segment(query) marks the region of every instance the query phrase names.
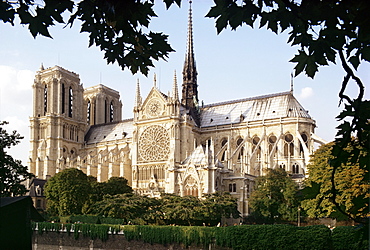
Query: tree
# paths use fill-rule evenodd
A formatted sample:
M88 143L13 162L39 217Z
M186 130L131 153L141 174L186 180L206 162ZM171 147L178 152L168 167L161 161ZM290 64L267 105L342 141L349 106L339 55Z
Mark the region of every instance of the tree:
M216 193L204 195L205 200L202 200L202 204L205 209L203 217L207 221L203 221L208 225L216 225L221 222L221 218L233 218L235 219L240 218L240 213L238 210L237 199L232 197L230 193L224 192L218 192Z
M47 212L53 215L65 216L75 214L81 214L84 204L88 201L91 190L91 185L89 181L87 176L82 171L75 168L68 168L58 173L47 181L44 188L47 201Z
M156 224L160 225L164 224L189 225L215 225L220 222L222 217L231 217L238 218L239 214L237 207L236 199L232 198L230 194L223 194L219 193L207 195L203 199L193 196L186 196L182 197L172 194L162 194L160 198L152 198L129 193L117 195L108 195L104 196L103 200L91 205L87 213L94 215L104 216L124 219L129 222L140 224Z
M267 169L266 175L257 177L255 190L251 194L249 202L252 212L252 216L264 219L270 223L278 222L283 220L294 221L297 217L298 201L296 197L298 186L289 176L284 169L279 168L275 169Z
M216 19L216 26L218 33L229 26L234 30L245 24L253 28L256 21L260 22L259 28L266 27L276 34L289 30L289 38L288 43L298 47L298 53L292 58L291 62L295 63L295 76L303 72L313 79L319 68L339 61L345 73L339 92L340 103L345 102L344 109L336 118L342 122L338 129L332 153L331 187L332 201L340 212L353 219L358 220L350 215L337 203L338 187L335 180L336 172L340 170L341 166L347 162L358 163L359 168L363 171L364 179L369 181L370 154L361 152L370 152L370 101L364 99L365 86L361 79L355 73L361 63L370 61L370 19L368 15L370 8L370 2L366 0L348 1L328 0L324 1L318 0L304 0L300 1L286 0L228 0L222 1L214 0L215 4L206 16ZM369 200L363 196L353 201L355 203L354 208L358 208L359 212L369 208ZM358 86L358 96L350 97L346 92L347 85L352 83ZM351 140L352 136L359 139L355 141Z
M89 197L89 201L85 203L85 204L82 210L83 213L87 213L90 211L90 207L97 202L103 200L104 196L108 195L113 196L119 194L132 193L132 189L128 184L128 180L123 177L112 177L108 180L105 182L97 182L97 181L96 177L91 176L87 176L91 186L91 191Z
M31 0L23 0L11 1L5 0L0 3L0 21L14 25L17 16L22 25L26 25L35 38L38 34L52 38L48 29L57 23L62 24L66 23L62 17L70 13L66 26L72 26L77 20L81 21L81 27L80 32L85 32L89 33L89 46L96 45L103 51L108 64L117 62L122 69L129 68L132 73L140 72L147 75L149 67L153 67L153 60L166 59L169 53L174 51L167 41L167 34L151 32L148 28L152 17L157 17L153 9L154 0L142 0L144 1L132 0L119 1L103 0L96 1L88 0L83 0L76 3L71 0L56 1L52 0L37 1ZM168 8L175 2L180 5L181 0L164 0ZM148 33L143 31L148 29Z
M128 180L123 177L112 177L105 182L100 183L102 184L102 195L114 195L128 193L132 193L132 189L128 184Z
M159 200L152 198L129 193L111 196L109 195L105 196L103 200L96 203L92 205L87 213L95 215L124 219L128 222L143 224L144 222L149 223L155 221L158 216L154 215L156 214L162 215L156 208L159 206Z
M23 195L27 192L26 187L21 183L35 176L27 171L27 167L22 165L21 161L15 159L11 156L7 154L6 150L18 144L23 137L18 133L14 131L10 134L2 127L9 123L3 120L0 124L0 197L7 197Z
M333 167L330 163L334 158L332 154L334 143L333 141L332 143L326 144L317 149L311 158L308 167L308 178L305 182L306 187L304 190L308 199L302 201L302 207L306 210L309 217L333 217L338 218L342 217L332 200L331 187L331 175ZM370 185L364 178L365 174L363 169L360 168L358 163L347 163L340 166L335 173L334 179L337 190L336 201L346 213L351 214L351 217L367 217L370 215L369 210L364 207L359 208L355 206L355 200L364 197L365 199L369 199L370 195L369 191ZM345 149L348 151L353 151L349 149Z

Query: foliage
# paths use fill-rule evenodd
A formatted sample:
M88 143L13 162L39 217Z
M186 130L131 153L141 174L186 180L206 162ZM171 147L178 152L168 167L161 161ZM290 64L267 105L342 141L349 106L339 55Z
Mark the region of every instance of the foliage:
M181 197L176 195L168 194L163 194L161 199L152 198L131 194L124 194L112 196L106 195L103 200L92 205L88 212L90 214L107 217L119 218L128 223L137 224L154 224L161 225L165 224L188 225L215 225L220 222L222 217L231 217L238 218L239 214L237 207L236 200L228 194L217 194L209 195L202 199L192 196Z
M249 201L253 216L265 218L267 223L272 223L285 220L292 221L296 220L297 216L298 202L296 196L298 188L297 184L288 176L284 169L279 168L277 169L267 169L266 175L257 177L256 182L256 188L252 193Z
M228 247L236 250L239 249L292 249L330 249L331 239L331 234L329 229L324 226L319 226L297 227L289 225L249 225L245 226L237 226L221 228L221 232L216 232L216 245Z
M331 178L332 185L331 190L332 200L340 212L357 221L364 221L360 218L351 216L360 213L368 206L368 200L363 196L354 201L354 208L359 211L348 214L336 201L338 190L335 179L336 173L344 163L358 163L360 169L364 170L364 179L369 181L370 154L362 154L361 151L370 153L370 101L364 99L365 85L355 73L361 63L370 61L370 20L367 16L370 10L370 4L369 0L346 1L328 0L324 1L316 0L291 1L287 0L228 0L222 1L214 0L215 4L208 13L207 17L215 18L217 31L220 32L229 25L233 30L245 24L253 28L256 21L260 23L259 27L265 27L277 34L289 29L289 38L288 43L298 47L298 52L290 61L296 64L295 75L305 72L312 79L318 71L319 67L340 61L345 73L339 92L340 104L343 100L345 104L344 109L337 118L342 122L338 129L332 152L334 157L331 163L332 167ZM358 95L352 98L345 92L349 83L355 83L358 87ZM357 137L358 141L351 141L352 136ZM348 146L352 146L350 151L344 151Z
M331 192L332 190L331 175L333 167L330 163L334 158L332 154L334 142L324 145L317 149L310 159L310 163L308 166L308 178L305 182L306 188L304 189L307 199L302 202L302 207L306 210L309 217L337 217L341 215L332 201L333 196ZM358 163L347 163L340 166L335 173L334 179L337 190L336 201L347 214L352 214L352 217L370 216L368 209L359 210L357 207L354 207L354 200L364 197L369 200L370 196L369 191L370 186L367 180L364 179L365 173L364 169L360 168ZM345 151L353 151L346 147Z
M156 213L156 210L152 209L158 204L158 200L143 196L136 195L128 193L130 194L123 194L112 196L106 195L103 200L92 205L87 213L91 214L108 217L118 218L133 222L138 218L142 218L144 219L150 217L150 213Z
M21 183L28 179L30 179L35 176L28 172L26 166L23 166L20 160L13 159L13 157L7 154L6 150L18 144L23 137L15 131L9 133L2 127L9 122L2 121L0 124L0 197L7 197L23 195L27 192L26 187Z
M33 222L32 227L34 231L37 227L40 234L47 232L59 232L63 230L68 232L72 232L77 240L81 235L95 239L107 240L109 235L123 232L128 241L134 240L143 241L152 244L156 243L164 245L175 244L180 244L187 248L190 246L202 246L205 250L211 244L222 247L226 247L237 250L260 249L313 249L317 250L322 249L367 249L368 243L367 235L364 232L363 228L349 227L337 227L332 231L326 226L316 226L298 227L290 225L250 225L223 227L169 226L148 226L128 225L122 226L82 224L66 224L41 222L37 223Z
M124 234L127 240L141 240L151 244L156 243L165 245L177 243L178 244L183 244L187 249L190 245L197 246L203 246L207 248L214 238L214 234L215 228L205 227L201 227L191 226L192 227L183 226L124 226L123 229Z
M80 32L85 32L89 34L89 47L93 45L98 46L104 53L107 63L117 63L123 70L126 68L130 69L132 73L140 72L147 75L149 67L153 67L153 60L166 59L169 53L174 51L166 40L168 36L162 33L156 33L148 30L149 25L152 18L157 16L153 10L154 0L134 1L136 0L116 1L100 0L102 1L83 0L76 2L69 0L58 1L46 0L44 1L22 0L16 1L2 1L0 5L0 21L14 25L17 16L21 24L27 26L33 36L41 35L52 38L48 29L57 23L61 24L65 22L63 18L68 12L70 16L66 26L72 26L78 19L81 26ZM163 0L165 1L168 8L174 1ZM180 6L180 0L175 1Z
M341 227L337 227L333 229L332 235L333 249L344 250L357 250L364 249L362 250L368 249L369 245L369 241L368 234L366 234L366 230L364 230L364 227L358 228L359 227L347 226L343 226Z
M132 189L128 184L128 180L123 177L112 177L106 181L104 182L97 182L96 178L89 175L89 179L92 186L92 194L91 199L93 203L97 201L101 201L105 195L114 195L128 193L132 193Z
M63 230L67 231L67 233L73 232L75 239L78 239L81 233L85 237L89 237L92 239L100 239L105 242L108 238L109 231L111 234L115 234L121 231L120 226L109 225L79 224L63 224L59 223L39 222L32 222L32 230L38 230L38 234L42 235L45 232L55 232L59 233Z
M59 233L62 228L62 224L58 223L42 222L32 222L32 229L35 230L36 230L37 227L38 233L38 234L42 235L45 232L55 232Z
M178 197L180 196L168 194L162 196L160 209L164 216L164 220L166 224L187 225L210 225L214 226L220 222L222 217L230 218L231 217L236 218L240 217L237 207L236 199L227 193L217 193L213 194L205 195L203 200L193 196Z
M47 181L45 185L45 194L47 201L47 209L48 213L62 216L76 214L81 214L83 205L88 201L91 190L91 186L86 175L82 171L75 168L69 168L58 173Z
M122 219L118 219L109 217L105 217L89 215L73 215L75 216L70 216L70 219L71 223L79 223L98 224L123 224L126 222Z

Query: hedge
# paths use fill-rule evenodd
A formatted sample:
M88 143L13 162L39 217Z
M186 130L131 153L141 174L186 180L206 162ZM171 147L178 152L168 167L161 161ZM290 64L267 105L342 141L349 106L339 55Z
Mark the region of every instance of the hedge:
M369 238L368 232L369 232L368 228L363 227L341 226L342 227L337 227L333 229L332 237L333 247L334 249L343 250L354 250L369 249Z
M152 244L156 243L164 245L175 244L179 244L186 247L191 246L200 246L206 248L211 244L236 250L241 249L253 249L257 250L262 249L303 249L312 249L316 250L325 249L360 249L367 249L368 244L368 240L362 229L357 229L354 227L337 227L332 232L327 226L316 226L298 227L290 225L247 225L224 227L177 226L155 226L127 225L123 226L98 224L66 224L41 222L37 224L38 226L39 234L50 231L57 231L64 230L71 234L72 231L76 240L81 235L94 239L98 238L104 241L108 239L109 232L114 234L123 232L127 241L136 240L140 240ZM32 229L36 228L36 222Z
M78 239L81 233L85 237L89 237L92 239L98 238L105 242L108 239L109 231L113 234L116 234L121 231L121 227L117 225L91 224L69 224L71 223L63 224L59 223L39 222L32 222L32 229L35 230L37 229L39 235L41 235L46 232L56 232L58 233L62 231L66 231L70 235L73 231L74 239Z
M108 217L97 216L89 215L73 215L71 216L59 217L60 222L65 224L66 223L79 223L98 224L111 224L115 225L117 224L119 225L126 224L126 223L124 219L119 219Z

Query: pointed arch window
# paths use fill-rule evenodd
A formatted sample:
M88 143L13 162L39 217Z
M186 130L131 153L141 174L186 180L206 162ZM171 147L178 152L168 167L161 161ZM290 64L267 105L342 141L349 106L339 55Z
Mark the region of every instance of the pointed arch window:
M272 135L269 136L268 141L269 146L268 147L269 151L269 155L270 155L273 149L276 142L277 142L277 138L276 136L272 134ZM277 147L275 147L274 157L276 158L277 156Z
M287 157L293 157L294 155L294 139L292 134L289 133L285 135L284 140L284 156Z
M241 147L238 155L237 161L240 162L242 160L244 153L244 147ZM240 145L243 141L242 137L241 139L240 137L237 141L237 147L241 146Z
M308 137L306 133L302 133L301 136L304 143L307 148L308 146ZM304 155L304 151L302 143L300 143L300 155L303 159Z
M61 89L61 113L64 114L65 112L65 86L66 85L62 84Z
M91 104L90 100L88 100L87 105L87 124L90 125L91 117Z
M47 85L45 85L44 90L44 114L45 116L47 112L47 108L48 90Z
M108 118L107 120L107 114L108 112L107 111L108 107L107 100L105 100L104 107L104 112L105 110L104 115L105 119L104 123L107 123Z
M187 195L194 196L198 197L198 185L196 180L191 176L186 179L184 187L184 195L187 196Z
M259 144L260 138L258 136L254 136L256 137L253 137L252 142L253 146L252 147L252 152L255 152L256 149L256 155L257 161L260 161L261 159L261 148L259 145L257 149L257 145Z
M92 104L93 108L93 124L96 124L96 100L93 99L93 106Z
M73 91L72 87L69 87L69 100L68 98L69 103L67 104L69 104L68 115L70 117L72 117L73 113Z
M226 148L222 154L221 159L222 162L226 160L226 150L227 152ZM222 140L221 144L221 148L222 148L226 145L227 141L226 137L225 139Z
M286 165L283 163L282 162L279 166L280 168L285 170L286 169Z
M293 174L299 174L299 165L296 163L294 163L292 167L292 170Z
M110 117L109 116L110 120L108 121L113 122L114 118L114 108L113 101L111 101L110 104L110 113L109 111Z

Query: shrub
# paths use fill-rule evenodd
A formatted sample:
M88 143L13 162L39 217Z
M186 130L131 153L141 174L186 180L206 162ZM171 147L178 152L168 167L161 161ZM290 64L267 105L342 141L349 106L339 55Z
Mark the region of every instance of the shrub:
M248 225L244 226L237 226L222 228L218 228L215 235L217 245L228 247L235 249L326 249L330 248L331 244L330 231L327 227L322 226L297 227L290 225Z
M366 229L365 227L341 226L343 227L337 227L333 230L332 235L333 248L337 250L349 250L354 249L352 250L368 249L369 245L369 240L367 236Z

